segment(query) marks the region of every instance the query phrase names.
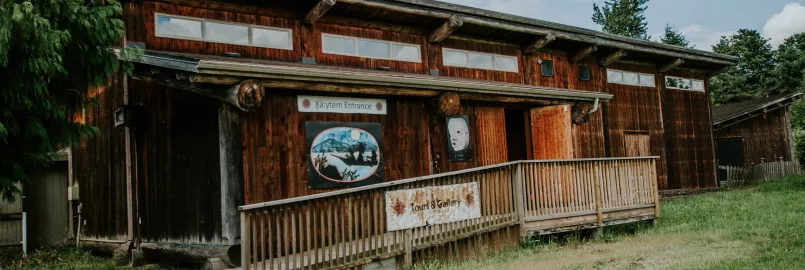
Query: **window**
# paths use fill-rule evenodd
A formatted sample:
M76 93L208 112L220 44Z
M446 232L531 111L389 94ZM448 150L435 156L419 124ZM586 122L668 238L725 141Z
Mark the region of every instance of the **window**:
M608 83L613 83L629 85L653 87L656 86L655 82L654 75L650 74L630 72L617 70L613 70L609 69L607 72L607 79Z
M210 42L252 46L281 49L292 50L293 46L291 34L292 29L277 28L217 21L163 14L155 14L155 19L156 23L155 30L157 37L161 37L205 41Z
M578 68L578 79L582 81L590 81L591 79L591 72L589 66L579 65Z
M700 80L691 79L676 77L666 76L665 80L665 84L667 88L672 89L688 90L699 91L705 91L704 85L704 81Z
M517 57L494 54L475 52L453 49L444 48L442 51L443 53L443 62L444 66L461 67L482 69L512 72L519 72L519 67Z
M540 63L540 72L542 76L550 77L554 76L553 63L551 60L541 60Z
M181 38L188 39L202 39L203 37L202 33L203 25L203 21L195 19L185 18L170 17L162 15L156 15L156 36Z
M249 45L249 27L245 25L228 24L224 23L210 22L206 22L205 27L205 39L210 42L229 43L245 45Z
M325 53L352 56L380 59L394 60L421 63L420 49L419 45L399 43L387 41L367 39L329 34L322 34L322 51Z

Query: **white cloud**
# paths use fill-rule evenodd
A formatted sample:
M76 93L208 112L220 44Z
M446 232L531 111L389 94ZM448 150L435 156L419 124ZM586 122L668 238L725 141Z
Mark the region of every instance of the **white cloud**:
M539 0L442 0L440 1L490 10L527 17L535 17L539 6Z
M679 32L685 36L688 41L690 41L690 45L695 45L695 48L701 50L712 51L712 46L718 43L718 42L722 36L730 36L738 31L728 31L713 29L708 28L698 24L694 24L679 29Z
M770 42L772 46L776 47L783 43L785 38L797 33L805 32L805 7L799 3L790 3L785 5L782 11L769 18L763 28L762 33L763 36L771 39Z

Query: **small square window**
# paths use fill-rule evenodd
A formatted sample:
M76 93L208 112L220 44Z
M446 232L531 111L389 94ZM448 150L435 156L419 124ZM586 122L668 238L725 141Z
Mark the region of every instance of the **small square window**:
M704 91L704 81L698 80L692 80L692 89L695 90Z
M540 64L541 75L546 77L550 77L554 76L553 63L551 60L543 60Z
M645 74L640 74L639 77L639 84L643 86L655 86L654 76L653 75Z
M621 83L623 80L623 72L619 71L609 70L607 70L607 81L610 83Z
M591 79L591 74L589 66L579 65L578 68L578 79L582 81L590 81Z

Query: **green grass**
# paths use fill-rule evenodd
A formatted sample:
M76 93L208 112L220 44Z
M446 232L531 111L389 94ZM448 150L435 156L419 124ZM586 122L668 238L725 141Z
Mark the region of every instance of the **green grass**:
M99 257L92 255L89 251L71 246L67 245L59 245L34 251L26 257L22 257L22 251L18 248L9 248L0 252L0 264L3 269L118 269L109 258Z
M518 269L534 268L581 269L641 269L645 268L676 269L805 269L805 178L797 176L782 179L746 189L714 193L679 199L662 204L659 225L655 226L645 223L636 223L606 228L603 235L595 239L579 232L563 235L523 239L521 250L510 252L495 253L481 260L449 263L431 262L415 267L419 269Z

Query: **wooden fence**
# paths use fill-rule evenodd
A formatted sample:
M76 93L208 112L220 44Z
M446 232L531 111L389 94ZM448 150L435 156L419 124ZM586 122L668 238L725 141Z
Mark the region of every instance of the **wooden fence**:
M719 166L720 169L724 169L727 175L726 186L728 188L738 188L776 179L790 175L800 174L804 173L798 161L787 161L779 160L779 161L763 163L746 168L734 166Z
M658 208L655 157L636 158L535 161L519 161L391 182L320 194L249 205L240 207L242 236L241 265L244 269L297 269L350 268L373 261L403 255L405 265L410 265L413 251L441 245L473 236L521 224L521 234L550 232L552 228L573 226L600 227L606 219L627 219L633 216L613 215L606 213L650 207L650 218L656 217ZM390 232L386 230L385 193L389 191L468 183L474 182L479 185L481 214L480 218ZM592 216L592 225L585 221L586 216ZM562 223L556 220L572 220Z

